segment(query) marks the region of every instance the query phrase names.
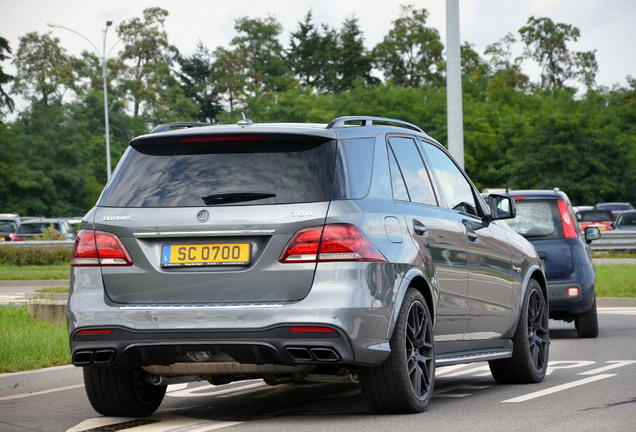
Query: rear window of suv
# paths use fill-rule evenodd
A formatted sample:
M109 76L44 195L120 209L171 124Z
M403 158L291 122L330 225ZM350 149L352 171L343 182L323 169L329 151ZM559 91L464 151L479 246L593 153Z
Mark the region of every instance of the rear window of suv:
M516 214L516 218L505 221L513 230L525 237L531 239L557 239L564 238L563 231L557 200L534 200L515 200Z
M361 199L367 195L371 181L374 147L374 138L361 138L340 140L337 146L335 141L317 137L278 135L245 140L245 136L224 140L212 137L213 141L204 141L206 137L185 138L190 142L164 142L133 144L124 157L120 168L102 195L99 205L109 207L172 207L232 204L238 205L281 204L326 201L330 195L334 199Z
M332 191L336 153L336 141L318 137L279 135L255 136L244 135L230 136L184 136L133 142L123 158L115 175L100 198L99 205L107 207L197 207L205 205L256 205L328 201Z

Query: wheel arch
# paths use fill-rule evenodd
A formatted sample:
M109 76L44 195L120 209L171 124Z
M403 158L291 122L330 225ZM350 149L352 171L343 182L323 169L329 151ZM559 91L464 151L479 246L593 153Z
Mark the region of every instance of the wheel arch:
M424 297L432 319L435 325L436 319L436 307L439 296L438 291L433 288L433 285L427 277L423 274L421 270L413 268L406 273L401 282L396 298L392 312L388 335L388 339L392 336L394 331L400 309L406 295L407 289L412 288L417 289Z
M546 308L549 308L547 281L544 273L539 265L533 264L528 267L528 268L525 274L517 302L516 306L516 310L514 318L514 324L510 330L510 337L515 333L521 311L522 305L531 280L536 280L539 285L545 301Z

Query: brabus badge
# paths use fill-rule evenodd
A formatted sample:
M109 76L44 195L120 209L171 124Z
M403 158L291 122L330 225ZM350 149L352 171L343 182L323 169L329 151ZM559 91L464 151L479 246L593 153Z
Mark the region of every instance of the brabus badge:
M202 223L204 223L208 221L209 217L209 212L206 210L202 210L198 212L197 217L198 221Z

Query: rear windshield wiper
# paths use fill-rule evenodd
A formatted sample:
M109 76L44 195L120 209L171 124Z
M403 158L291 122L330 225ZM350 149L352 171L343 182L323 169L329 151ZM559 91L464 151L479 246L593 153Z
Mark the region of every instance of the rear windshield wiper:
M235 193L213 194L208 196L202 197L203 202L207 205L216 205L232 203L252 201L257 200L275 197L277 195L272 193L248 192L233 192Z

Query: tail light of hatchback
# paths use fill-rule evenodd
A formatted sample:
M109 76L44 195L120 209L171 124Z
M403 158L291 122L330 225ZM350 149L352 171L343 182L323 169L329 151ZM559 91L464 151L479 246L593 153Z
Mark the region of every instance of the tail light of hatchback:
M280 257L278 262L285 263L316 262L355 261L386 262L385 258L367 237L354 225L346 224L330 224L330 225L311 227L300 230L290 240Z
M86 266L131 266L133 262L128 252L121 241L115 234L97 230L81 230L78 234L76 238L71 259L71 267Z
M565 238L575 238L579 236L574 225L576 223L573 218L569 210L568 204L560 199L557 200L562 223L564 235Z

